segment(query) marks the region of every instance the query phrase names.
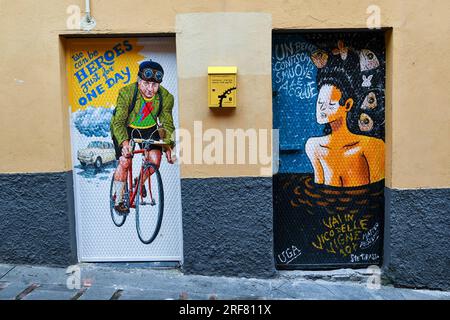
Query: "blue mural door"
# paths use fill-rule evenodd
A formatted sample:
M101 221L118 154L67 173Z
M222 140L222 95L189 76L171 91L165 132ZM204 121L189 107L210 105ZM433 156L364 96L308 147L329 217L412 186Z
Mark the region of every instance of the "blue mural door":
M273 127L279 129L280 155L279 172L273 177L274 217L274 238L276 267L282 269L357 267L381 264L382 256L384 217L384 141L385 99L385 54L384 33L378 32L338 32L274 34L272 60L273 106Z

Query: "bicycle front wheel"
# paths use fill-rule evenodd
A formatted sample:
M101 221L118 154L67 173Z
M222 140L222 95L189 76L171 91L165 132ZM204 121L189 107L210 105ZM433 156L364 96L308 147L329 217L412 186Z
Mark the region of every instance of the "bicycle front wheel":
M136 228L140 241L145 244L150 244L155 240L161 227L164 207L164 197L162 181L160 173L156 166L153 164L146 164L143 172L148 174L149 172L154 171L152 175L145 181L146 192L143 194L147 196L143 198L142 182L143 176L140 174L138 181L138 191L135 202L136 204L135 208L136 214Z
M111 179L110 190L110 211L113 223L118 227L121 227L125 222L127 217L127 213L121 213L116 211L114 207L116 202L116 197L120 196L117 192L114 187L114 174ZM128 206L129 204L129 197L128 184L126 181L125 184L123 194L123 199L124 205Z

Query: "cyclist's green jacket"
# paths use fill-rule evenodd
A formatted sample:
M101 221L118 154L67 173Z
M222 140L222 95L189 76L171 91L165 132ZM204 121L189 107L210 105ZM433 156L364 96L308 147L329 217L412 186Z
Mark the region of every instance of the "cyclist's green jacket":
M119 145L124 141L129 139L127 128L140 111L140 94L139 90L135 105L130 114L128 114L130 105L132 102L133 96L136 89L136 81L120 89L117 100L116 105L115 113L111 120L110 128L112 133ZM170 144L173 148L174 142L172 138L172 134L175 130L172 115L172 111L174 104L174 96L166 89L160 85L159 88L162 97L163 103L161 112L159 116L160 121L166 131L166 136L163 142Z

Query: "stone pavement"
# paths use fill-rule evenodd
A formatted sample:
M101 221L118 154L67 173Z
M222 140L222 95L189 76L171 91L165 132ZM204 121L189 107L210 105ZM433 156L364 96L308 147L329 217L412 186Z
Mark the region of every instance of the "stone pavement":
M154 269L145 264L124 264L78 264L81 277L79 289L68 289L67 280L76 279L78 273L66 274L66 269L53 267L0 265L0 300L12 299L35 300L107 300L111 299L132 300L153 300L184 299L201 300L212 299L225 300L282 299L357 300L416 300L429 299L450 300L450 292L405 289L384 285L379 289L370 289L367 285L368 274L363 270L352 270L346 269L320 272L294 271L279 272L274 279L257 279L185 275L177 269L164 268Z

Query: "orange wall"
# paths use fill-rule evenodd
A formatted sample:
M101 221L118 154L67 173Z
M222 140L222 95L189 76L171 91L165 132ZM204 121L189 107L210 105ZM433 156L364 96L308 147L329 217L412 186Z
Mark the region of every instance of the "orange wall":
M421 0L349 0L345 1L325 0L271 1L213 0L196 1L172 0L132 0L128 1L108 0L91 0L91 8L98 25L90 34L98 35L167 33L176 31L176 16L185 13L226 12L261 12L271 15L273 29L307 29L366 28L367 7L375 2L381 9L382 27L393 27L388 53L388 97L391 103L387 116L387 165L387 185L396 188L436 188L449 186L450 115L447 103L450 99L450 64L444 59L450 50L448 38L450 31L450 3L446 0L425 1ZM0 80L0 92L1 96L0 121L1 134L0 173L29 172L51 172L71 170L67 111L62 64L63 50L59 38L61 34L70 35L88 34L77 30L67 30L66 23L68 6L74 4L84 6L84 0L2 0L0 4L0 69L2 73ZM228 120L231 127L239 127L242 117L230 116ZM261 103L271 110L271 95L267 94ZM184 91L187 84L180 80L180 92ZM247 85L240 88L241 92L252 90ZM269 126L269 122L262 120L261 127ZM236 34L221 34L225 39ZM194 171L186 176L200 174Z

